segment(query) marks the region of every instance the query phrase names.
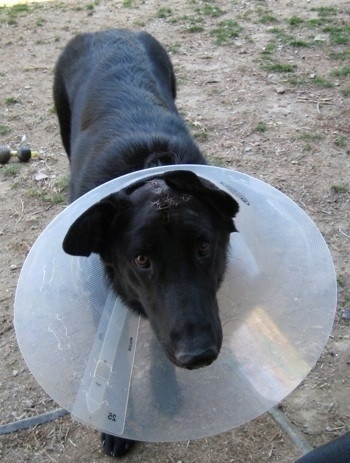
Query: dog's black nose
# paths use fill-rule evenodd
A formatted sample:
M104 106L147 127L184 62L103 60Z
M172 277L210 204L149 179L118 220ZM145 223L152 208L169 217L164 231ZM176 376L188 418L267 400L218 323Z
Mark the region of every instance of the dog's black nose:
M216 347L214 345L213 347L200 351L190 353L181 351L177 352L175 356L176 358L176 363L179 367L188 369L192 370L193 369L197 369L202 367L209 366L217 358L219 353Z

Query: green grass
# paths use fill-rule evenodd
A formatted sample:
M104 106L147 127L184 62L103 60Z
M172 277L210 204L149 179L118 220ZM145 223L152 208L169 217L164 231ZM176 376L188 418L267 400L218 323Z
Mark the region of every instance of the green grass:
M204 141L208 139L208 134L205 128L203 128L200 130L192 131L192 134L195 139L199 141Z
M193 120L186 119L187 124L189 127L191 131L192 136L196 139L200 141L204 141L208 138L208 134L206 128L202 126L202 125L192 121Z
M311 44L302 40L298 39L292 39L294 40L290 40L289 45L293 47L307 48L311 46Z
M3 136L8 134L9 132L10 134L10 128L7 126L5 125L1 125L0 123L0 135L2 135Z
M39 27L45 26L44 25L46 22L47 21L43 18L39 18L36 22L36 25Z
M331 88L333 87L333 83L323 77L319 76L316 76L312 81L313 84L319 87L326 88Z
M270 30L269 31L269 32L274 34L279 41L280 42L284 44L289 44L294 40L296 40L294 36L287 33L284 29L278 28L274 28Z
M350 97L350 87L347 87L341 90L342 94L346 97Z
M61 204L65 202L66 201L66 197L64 195L60 194L58 194L54 195L51 199L51 201L55 204Z
M157 17L161 19L164 19L170 17L172 15L172 11L171 8L167 7L161 7L157 12Z
M324 134L320 133L316 133L304 132L297 137L301 140L306 141L320 141L324 139L325 138Z
M346 137L342 135L337 135L335 138L334 142L336 146L340 147L344 147L346 145L346 141L347 141Z
M278 35L282 33L285 33L284 30L279 27L272 27L268 29L269 33L275 34Z
M270 41L264 48L261 54L264 58L270 58L273 52L275 52L276 48L276 43L272 41Z
M21 164L17 163L16 163L4 165L1 171L5 176L9 176L13 177L17 175L20 172L21 168Z
M204 15L210 16L214 18L217 18L225 14L225 11L220 8L220 7L213 5L207 3L207 4L204 5L203 10L202 9Z
M274 23L278 22L277 18L270 14L263 14L258 20L258 22L265 24L270 23Z
M338 275L336 279L339 286L341 287L345 287L345 280L343 275Z
M17 17L21 15L21 16L31 11L31 8L27 5L29 4L17 4L19 5L14 5L11 7L6 8L8 19L7 21L8 25L16 25L17 23Z
M299 26L304 23L304 20L302 18L295 16L294 16L289 19L288 20L288 24L291 26Z
M28 4L16 4L18 5L13 5L13 6L8 8L8 13L15 14L25 13L30 11Z
M349 43L350 41L350 26L339 26L329 25L323 28L323 32L328 33L330 37L330 41L331 45L345 45Z
M327 18L312 18L307 21L307 25L311 28L317 28L322 26L326 23L328 22Z
M55 204L60 204L66 202L66 192L68 188L69 180L69 176L63 176L57 179L56 179L54 183L50 183L49 187L46 184L45 188L40 188L40 186L31 188L27 191L27 195L33 198L47 203L48 202Z
M332 185L331 189L334 193L339 194L345 194L350 192L350 190L348 186L346 185Z
M179 53L179 52L181 48L181 43L179 42L175 42L175 43L171 45L167 45L166 48L168 52L168 53L173 54Z
M317 133L303 132L298 136L298 139L304 142L303 148L302 148L304 152L307 151L311 151L314 143L319 142L325 138L325 135L321 133Z
M206 161L207 159L208 164L219 167L224 167L226 166L226 162L221 158L219 156L209 153L205 155Z
M324 17L334 16L337 15L338 12L336 8L335 7L325 6L323 7L317 7L311 8L311 11L315 11L318 12L319 16Z
M191 24L187 27L187 31L191 33L195 33L202 32L204 31L204 27L198 24Z
M86 8L88 11L88 16L92 16L95 10L95 4L93 3L88 3L87 5L86 3Z
M346 66L340 69L336 69L331 72L332 77L333 76L340 77L344 77L350 75L350 66Z
M243 28L234 20L229 19L224 21L219 22L218 27L212 30L211 33L215 38L215 43L218 45L225 45L231 40L238 37Z
M345 60L350 59L350 51L348 48L347 50L339 51L331 51L329 54L329 58L333 60Z
M186 15L180 18L181 21L186 23L187 24L186 29L187 32L195 33L196 32L200 32L204 31L203 22L204 22L203 18L196 16L190 16Z
M295 71L296 67L296 65L287 63L274 63L267 65L266 68L269 72L287 73L291 73Z
M9 97L5 99L5 104L8 105L13 105L17 103L19 101L14 97Z
M43 201L47 201L48 200L48 196L46 191L39 188L32 188L28 190L27 194L32 198L39 199Z
M59 204L63 203L67 200L66 199L65 195L58 193L51 194L47 191L43 189L37 188L32 188L26 192L32 198L37 199L44 202L51 202L54 204Z
M267 131L268 128L266 124L262 122L259 122L255 129L255 131L259 133L263 133Z
M55 181L54 186L55 189L60 193L64 191L68 188L69 180L69 176L63 176Z

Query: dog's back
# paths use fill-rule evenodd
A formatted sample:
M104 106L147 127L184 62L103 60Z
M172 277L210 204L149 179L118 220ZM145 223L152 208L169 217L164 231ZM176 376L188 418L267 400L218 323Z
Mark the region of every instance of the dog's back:
M83 34L73 39L64 50L57 64L54 86L54 98L60 124L63 143L71 162L71 173L75 183L71 185L71 201L91 189L109 180L129 172L159 165L192 163L201 165L205 162L199 150L189 134L185 123L177 111L174 102L176 94L175 78L170 60L163 47L151 36L145 32L134 33L124 30L111 30L92 34Z

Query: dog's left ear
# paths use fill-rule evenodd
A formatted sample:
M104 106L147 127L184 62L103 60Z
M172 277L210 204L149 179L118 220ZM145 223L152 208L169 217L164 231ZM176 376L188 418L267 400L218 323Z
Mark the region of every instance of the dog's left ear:
M228 194L214 185L214 184L207 180L199 177L194 173L190 171L171 171L163 174L164 176L164 180L169 187L182 192L191 194L201 201L208 204L213 211L219 212L223 219L229 226L231 232L237 231L232 219L235 217L239 210L239 206L236 200Z

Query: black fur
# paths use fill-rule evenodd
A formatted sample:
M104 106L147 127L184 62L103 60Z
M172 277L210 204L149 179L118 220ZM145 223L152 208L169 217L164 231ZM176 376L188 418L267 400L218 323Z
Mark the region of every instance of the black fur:
M350 432L348 432L324 445L319 447L297 460L295 463L350 463Z
M65 238L63 248L69 254L83 256L98 253L103 261L110 283L129 308L148 317L158 341L172 364L182 368L194 369L208 365L216 359L221 348L222 334L216 295L224 275L230 233L236 230L232 219L238 211L238 204L233 198L207 181L189 171L177 170L136 183L130 187L110 195L84 212L72 225ZM159 165L178 164L205 164L204 158L191 137L184 121L177 111L174 102L176 91L174 72L167 53L153 37L144 32L134 33L123 30L111 30L94 34L79 35L69 43L57 63L54 86L54 95L63 143L69 157L71 166L70 199L74 200L86 192L107 181L127 173ZM103 434L105 452L117 457L125 454L132 445L131 441Z

